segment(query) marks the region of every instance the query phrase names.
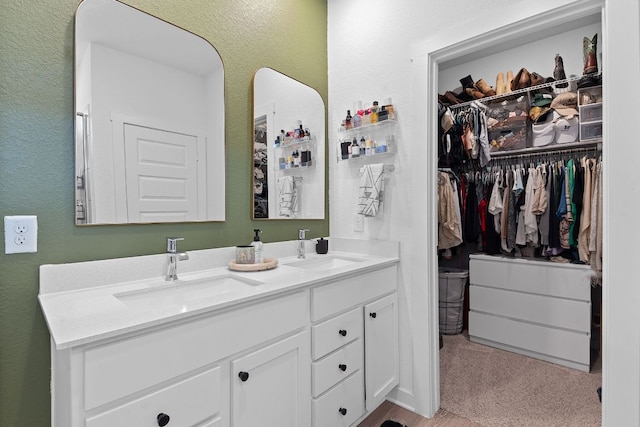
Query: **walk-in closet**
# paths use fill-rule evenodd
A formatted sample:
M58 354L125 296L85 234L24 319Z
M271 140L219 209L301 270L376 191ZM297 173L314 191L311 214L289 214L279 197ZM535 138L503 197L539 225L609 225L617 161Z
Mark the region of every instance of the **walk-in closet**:
M440 361L440 407L488 426L494 419L509 420L515 425L601 425L602 329L603 199L603 108L601 14L596 10L530 36L494 42L491 48L464 52L438 64L438 143L437 188ZM572 423L561 424L566 416Z

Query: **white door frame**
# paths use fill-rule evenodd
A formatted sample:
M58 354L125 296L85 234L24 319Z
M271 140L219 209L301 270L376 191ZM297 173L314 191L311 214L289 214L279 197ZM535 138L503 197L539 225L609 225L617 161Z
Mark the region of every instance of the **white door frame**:
M603 0L585 0L568 4L514 23L482 33L480 27L477 36L455 41L456 31L451 32L413 47L414 123L425 123L415 128L414 140L437 141L437 105L439 64L501 43L505 40L519 40L525 37L538 35L550 28L562 27L563 23L570 22L598 13L602 14L603 47L606 67L606 50L611 46L606 25L606 9L611 6ZM416 286L416 306L427 308L412 312L414 325L428 325L426 336L414 337L414 360L425 360L430 363L415 363L414 368L414 395L416 402L416 411L432 417L440 406L438 302L437 214L437 143L419 145L414 153L415 163L411 169L414 182L420 183L421 191L428 191L421 211L427 213L425 224L415 224L417 238L411 252L414 264L427 267L427 285L422 287ZM607 295L608 291L605 287L603 298L604 345L603 382L603 420L607 419L607 397L610 393L606 376L612 364L608 363L607 338L610 311ZM605 207L605 241L603 258L608 259L608 209ZM424 282L424 268L416 268L411 273L413 283ZM603 137L604 154L606 159L609 151L606 124ZM610 104L606 89L602 95L606 111ZM628 425L638 425L627 417ZM621 410L623 405L618 403L614 410ZM608 276L606 269L604 279L606 285ZM609 415L614 411L612 401ZM605 72L605 85L609 82ZM424 248L427 241L426 260ZM605 180L608 174L605 167ZM621 393L615 392L615 398ZM605 182L605 189L610 186ZM633 393L631 399L638 395Z

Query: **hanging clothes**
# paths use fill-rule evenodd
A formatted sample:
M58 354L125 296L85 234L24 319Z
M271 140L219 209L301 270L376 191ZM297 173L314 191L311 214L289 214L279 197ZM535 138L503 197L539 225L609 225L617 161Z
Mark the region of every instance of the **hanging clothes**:
M459 245L462 241L462 236L460 224L460 217L457 191L451 183L448 172L438 172L438 249L448 249Z

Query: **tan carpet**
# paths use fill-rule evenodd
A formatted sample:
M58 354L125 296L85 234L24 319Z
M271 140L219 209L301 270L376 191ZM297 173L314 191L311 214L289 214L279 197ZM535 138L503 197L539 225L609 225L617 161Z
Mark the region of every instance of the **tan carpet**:
M479 344L471 343L465 330L464 334L444 336L444 346L440 351L441 407L462 417L487 427L502 426L534 427L539 426L585 427L601 425L601 406L596 391L601 384L601 366L599 362L587 373Z

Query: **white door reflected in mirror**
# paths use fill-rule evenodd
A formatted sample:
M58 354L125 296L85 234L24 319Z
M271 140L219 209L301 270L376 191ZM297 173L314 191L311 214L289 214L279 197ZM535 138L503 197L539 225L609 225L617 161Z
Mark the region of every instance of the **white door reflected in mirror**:
M253 197L253 219L325 219L325 107L322 98L316 90L270 68L261 68L254 75L253 86L254 124L252 193Z
M77 9L75 46L76 172L76 224L152 223L225 220L225 141L224 118L224 70L220 56L210 43L196 35L115 0L83 0Z

